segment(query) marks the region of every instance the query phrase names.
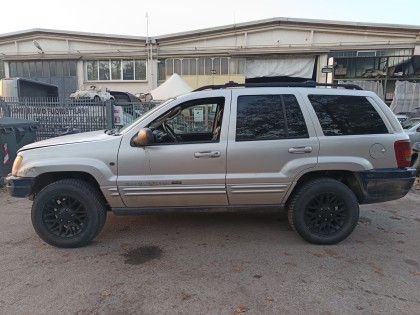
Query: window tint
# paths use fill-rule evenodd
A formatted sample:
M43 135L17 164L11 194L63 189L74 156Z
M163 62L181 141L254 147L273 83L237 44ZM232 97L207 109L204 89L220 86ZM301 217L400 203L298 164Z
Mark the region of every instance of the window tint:
M325 136L351 135L378 134L389 133L384 123L378 113L366 97L358 96L332 95L308 95L309 98L317 115L323 130Z
M236 141L271 140L290 138L297 138L308 137L308 133L303 115L300 109L298 101L294 95L252 95L248 96L238 96Z

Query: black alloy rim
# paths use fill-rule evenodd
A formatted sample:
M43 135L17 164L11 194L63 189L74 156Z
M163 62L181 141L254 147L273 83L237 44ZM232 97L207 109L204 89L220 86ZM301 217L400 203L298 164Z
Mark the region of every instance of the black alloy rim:
M305 211L304 216L305 225L307 226L312 233L325 236L334 234L341 230L347 221L348 215L348 210L343 200L333 193L325 193L317 196L310 201Z
M53 234L61 238L72 238L82 233L86 228L88 220L88 215L86 209L78 199L69 195L63 194L50 199L44 207L43 214L43 221L47 229Z

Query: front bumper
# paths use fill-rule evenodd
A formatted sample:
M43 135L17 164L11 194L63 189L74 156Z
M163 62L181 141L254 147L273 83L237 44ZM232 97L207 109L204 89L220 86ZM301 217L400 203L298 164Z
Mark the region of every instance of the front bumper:
M23 198L28 197L31 193L35 178L19 177L17 177L10 175L6 178L6 183L8 192L10 196Z
M405 196L413 186L416 178L416 170L412 168L406 168L404 169L379 169L357 172L356 176L359 182L359 186L361 189L359 196L359 202L362 204L376 203L399 199Z

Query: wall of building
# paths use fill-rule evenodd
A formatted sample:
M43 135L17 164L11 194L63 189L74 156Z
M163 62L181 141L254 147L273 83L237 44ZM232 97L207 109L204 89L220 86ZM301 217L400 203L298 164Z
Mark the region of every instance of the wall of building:
M316 60L315 79L322 83L333 80L332 76L322 72L322 68L328 66L329 54L333 52L355 50L409 49L414 50L414 54L420 54L420 27L367 24L344 22L322 21L277 18L222 27L194 31L152 38L95 34L46 30L35 30L0 36L0 58L3 62L4 76L10 76L9 63L14 61L65 60L77 60L77 86L88 84L100 85L109 89L127 91L133 93L146 93L161 84L169 75L162 76L158 70L159 62L172 58L226 57L231 58L262 58L271 57L281 59L287 56L313 56ZM145 80L130 81L118 80L86 80L84 61L93 60L112 60L116 58L125 59L141 59L147 62L147 75ZM225 83L229 81L244 82L247 75L244 70L239 73L222 74L218 73L198 75L180 75L194 88L204 85ZM41 48L41 50L34 45L35 40Z

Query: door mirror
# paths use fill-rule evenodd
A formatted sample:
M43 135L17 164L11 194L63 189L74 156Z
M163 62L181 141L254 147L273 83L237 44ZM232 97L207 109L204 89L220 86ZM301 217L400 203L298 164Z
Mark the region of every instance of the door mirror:
M138 146L143 146L150 145L154 143L154 136L152 130L148 128L142 128L138 133L133 139L133 143Z

